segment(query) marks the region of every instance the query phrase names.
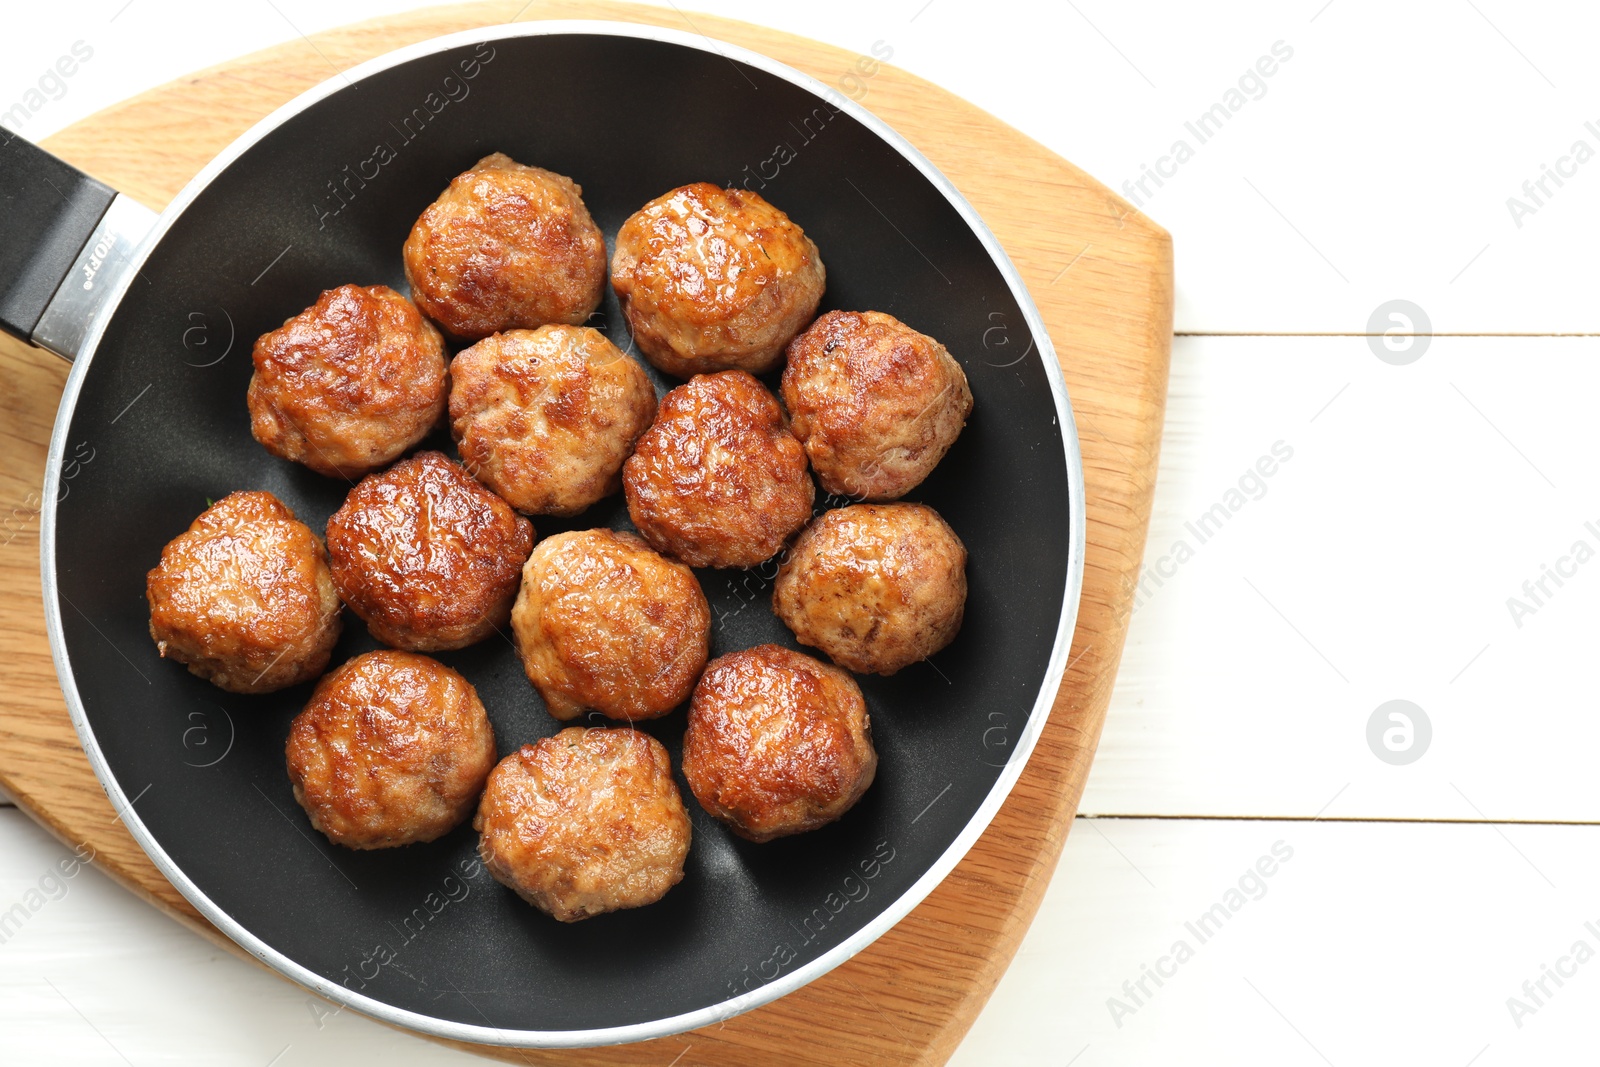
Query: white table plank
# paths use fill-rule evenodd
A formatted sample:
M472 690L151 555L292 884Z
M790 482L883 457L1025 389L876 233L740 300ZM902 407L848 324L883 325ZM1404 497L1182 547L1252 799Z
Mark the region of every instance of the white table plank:
M837 0L798 5L771 0L701 0L691 5L651 2L755 20L862 52L891 48L894 62L990 109L1119 190L1128 181L1136 198L1176 237L1179 332L1361 332L1377 306L1399 296L1423 306L1437 332L1600 332L1600 306L1592 299L1600 269L1585 240L1600 227L1600 157L1531 197L1521 189L1566 157L1579 139L1600 153L1600 79L1585 50L1600 29L1600 8L1576 4L1523 8L1501 0L1393 5L1374 0L1307 0L1289 5L1250 0L1196 6L1171 0L1131 7L1100 0L1046 6L1026 1L907 0L868 6ZM225 8L195 0L99 0L30 10L0 38L0 114L24 99L50 65L82 39L95 53L17 128L35 138L144 88L272 42L391 10L421 6L421 0L291 0ZM1185 127L1217 103L1240 105L1204 143ZM1281 40L1273 75L1235 99L1227 94ZM1137 185L1147 164L1173 172L1163 185ZM1536 208L1517 225L1506 203L1513 195ZM1195 151L1184 164L1162 162L1180 139Z
M1582 939L1600 950L1585 922L1600 922L1600 828L1228 821L1079 819L1038 921L955 1063L993 1065L1078 1062L1082 1066L1163 1062L1322 1063L1273 1007L1334 1064L1466 1063L1488 1046L1479 1064L1554 1062L1585 1040L1600 990L1588 965L1537 1005L1520 990ZM70 854L15 811L0 812L0 903L8 910L42 885L47 901L0 944L0 1009L9 1062L239 1064L332 1065L359 1056L399 1065L480 1062L346 1013L317 1024L322 1007L292 986L217 950L122 892L89 868L58 884L40 881ZM1272 876L1245 881L1242 903L1227 892L1280 842ZM1206 942L1187 928L1218 903L1236 910L1205 925ZM1171 973L1163 985L1122 990L1157 965ZM1513 995L1538 1009L1517 1027L1505 1002ZM1163 959L1181 939L1195 954L1181 965ZM1135 1010L1111 1012L1111 996Z
M1600 742L1591 671L1600 599L1600 561L1561 563L1578 540L1600 553L1600 492L1587 439L1600 378L1600 339L1436 338L1417 363L1395 367L1377 359L1364 338L1210 338L1180 338L1175 347L1168 421L1142 587L1116 692L1081 810L1110 814L1311 815L1346 817L1600 821L1589 761ZM1366 722L1380 703L1409 699L1424 709L1435 731L1426 755L1406 767L1382 763L1366 744ZM1541 580L1545 564L1576 571L1560 588L1547 578L1537 613L1512 619L1509 597L1534 606L1522 583ZM1293 454L1265 478L1250 472L1276 449Z
M957 1067L1219 1064L1269 1067L1442 1064L1451 1067L1588 1062L1600 993L1600 956L1580 967L1566 958L1577 940L1600 953L1600 828L1450 825L1078 820L1038 918L994 997L952 1062ZM1574 974L1534 1003L1521 986L1557 965ZM1269 878L1247 877L1239 897L1228 896L1275 846L1294 852ZM1210 921L1204 943L1187 927L1218 904L1237 909ZM1515 1022L1506 1000L1514 996L1537 1010ZM1171 953L1180 940L1194 953L1180 965ZM1169 975L1160 987L1143 975L1158 966ZM1113 996L1133 1012L1107 1006Z

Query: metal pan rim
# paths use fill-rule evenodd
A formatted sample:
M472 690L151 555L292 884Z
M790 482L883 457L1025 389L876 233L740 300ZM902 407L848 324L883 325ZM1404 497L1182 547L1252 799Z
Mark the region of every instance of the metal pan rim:
M553 20L477 28L424 41L375 58L320 83L261 120L202 169L165 209L90 329L66 384L51 439L44 485L59 482L75 404L107 326L152 249L182 213L235 160L279 125L353 82L412 60L467 45L533 36L600 35L654 41L722 55L789 82L845 111L907 160L950 202L987 251L1021 308L1049 383L1061 431L1067 471L1069 516L1067 574L1052 652L1029 720L997 780L971 819L935 862L910 888L860 931L819 958L753 991L698 1010L641 1023L579 1030L535 1031L462 1024L402 1009L352 991L317 974L262 941L209 898L164 851L140 818L113 774L86 718L65 641L56 568L56 497L45 493L41 525L41 564L45 612L51 652L71 719L95 774L133 837L159 870L205 918L262 963L321 996L385 1022L438 1038L508 1047L573 1048L643 1041L715 1024L791 993L855 956L903 918L949 874L986 829L1015 785L1041 734L1067 666L1082 586L1086 535L1082 462L1073 414L1057 358L1040 315L1011 260L976 211L945 176L901 135L864 107L793 68L742 47L667 28L605 21Z

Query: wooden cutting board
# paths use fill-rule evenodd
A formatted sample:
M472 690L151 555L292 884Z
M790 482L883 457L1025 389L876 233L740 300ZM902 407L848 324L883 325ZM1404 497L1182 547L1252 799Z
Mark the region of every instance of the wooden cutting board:
M854 72L860 57L844 50L735 21L597 0L508 1L426 10L320 34L189 76L102 112L48 139L46 146L91 174L159 209L214 155L266 113L340 70L402 45L467 28L521 19L600 18L677 27L741 45L785 62L860 100L914 143L960 187L1002 241L1041 309L1063 366L1080 432L1087 488L1088 547L1081 609L1067 675L1035 753L1006 805L968 856L930 897L876 944L801 991L719 1026L631 1046L559 1052L462 1046L505 1061L561 1065L934 1064L947 1060L989 996L1032 919L1061 852L1094 753L1121 653L1150 511L1166 395L1173 297L1169 235L1086 174L1005 124L930 83L885 65L868 78ZM0 658L0 784L65 844L93 846L97 865L130 890L220 944L236 949L165 881L119 823L77 743L52 667L42 613L38 553L39 507L47 443L68 366L55 357L0 336Z

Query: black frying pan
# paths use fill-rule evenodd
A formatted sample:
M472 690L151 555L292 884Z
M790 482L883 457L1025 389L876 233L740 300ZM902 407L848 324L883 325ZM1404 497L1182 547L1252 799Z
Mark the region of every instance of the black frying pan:
M660 29L599 23L544 23L476 30L387 55L316 88L260 123L200 174L151 227L140 208L17 139L0 149L0 181L11 205L0 222L0 314L8 330L76 358L52 439L42 543L46 614L61 684L87 754L126 824L160 869L205 916L268 965L325 996L389 1021L448 1038L517 1045L568 1046L646 1039L717 1021L795 989L857 952L909 911L959 860L999 807L1034 744L1062 675L1083 571L1082 476L1067 398L1040 318L997 242L949 182L893 131L828 87L751 52ZM430 844L379 852L347 852L317 835L292 799L282 749L309 685L266 696L230 696L156 656L148 631L143 575L208 501L239 489L270 489L319 530L349 487L270 456L252 439L244 400L253 340L340 283L404 285L399 251L413 220L457 172L494 150L574 177L607 237L646 200L690 180L748 183L790 214L817 242L829 270L824 309L883 309L943 341L967 369L977 407L957 446L911 498L934 505L970 547L970 595L963 632L945 652L890 679L862 678L881 761L876 784L843 820L818 832L757 846L736 839L691 803L695 834L684 881L656 905L562 926L524 904L477 866L470 826ZM477 685L504 753L556 730L506 642L496 639L441 657ZM699 573L715 614L712 654L793 638L769 610L771 569ZM629 522L621 498L610 498L573 522L538 520L538 532ZM350 619L334 662L375 646L362 625ZM683 712L643 725L679 755ZM626 326L608 294L604 328L627 349Z

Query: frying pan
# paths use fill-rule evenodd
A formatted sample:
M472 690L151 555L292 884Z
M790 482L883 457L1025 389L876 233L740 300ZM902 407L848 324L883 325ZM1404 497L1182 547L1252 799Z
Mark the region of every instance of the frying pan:
M440 1037L517 1046L568 1047L647 1039L718 1021L794 990L857 953L912 909L955 865L997 811L1036 742L1063 673L1083 574L1082 467L1065 387L1038 313L997 241L951 183L893 130L833 89L753 52L664 29L588 21L490 27L429 41L368 62L307 92L251 129L194 179L159 218L17 137L0 149L0 318L7 330L74 360L50 446L42 535L44 600L54 659L74 725L117 813L159 869L206 918L264 963L323 996L375 1017ZM690 801L694 838L683 881L655 905L563 926L524 904L479 866L469 825L431 844L357 853L328 844L294 804L284 765L284 738L310 686L263 696L228 695L156 656L148 631L143 575L207 502L239 489L269 489L319 530L350 487L270 456L252 439L244 399L253 340L340 283L404 285L400 249L413 220L457 173L493 150L573 177L608 240L630 213L667 189L695 180L746 185L782 207L816 240L829 270L823 309L884 310L943 341L964 366L977 402L969 425L938 469L908 497L935 506L970 548L965 628L947 650L890 678L862 677L881 763L875 785L842 821L813 833L756 846L736 839ZM440 657L472 680L489 710L502 755L559 728L523 676L509 641L494 639ZM798 647L770 609L772 568L698 573L713 610L712 655L771 641ZM615 496L572 521L537 520L538 532L629 523ZM631 352L625 324L610 293L594 323ZM643 726L679 757L683 711ZM376 646L358 621L349 618L334 662ZM422 446L451 448L442 431Z

